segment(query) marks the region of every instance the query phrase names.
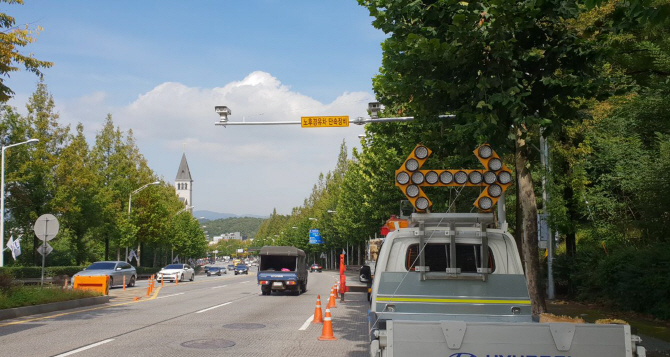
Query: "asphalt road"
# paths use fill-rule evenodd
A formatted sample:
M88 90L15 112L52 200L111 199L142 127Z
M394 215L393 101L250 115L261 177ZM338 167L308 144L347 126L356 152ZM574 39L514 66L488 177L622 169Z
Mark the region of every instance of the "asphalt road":
M324 312L328 294L336 276L333 272L309 273L308 292L298 296L279 294L262 296L253 271L249 275L197 276L194 282L167 283L150 296L146 297L146 282L139 282L138 287L124 289L116 287L110 293L112 299L109 304L28 317L0 322L0 356L252 356L367 356L367 324L365 315L368 307L364 294L347 294L347 302L332 309L334 334L338 341L317 341L322 332L322 325L308 323L314 311L317 294L321 294Z

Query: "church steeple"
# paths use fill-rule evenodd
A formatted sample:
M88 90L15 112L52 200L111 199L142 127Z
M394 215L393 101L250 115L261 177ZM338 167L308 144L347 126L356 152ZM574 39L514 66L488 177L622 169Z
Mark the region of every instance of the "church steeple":
M193 206L192 199L192 185L193 181L186 158L185 153L182 156L181 161L175 181L176 192L182 202L187 206Z

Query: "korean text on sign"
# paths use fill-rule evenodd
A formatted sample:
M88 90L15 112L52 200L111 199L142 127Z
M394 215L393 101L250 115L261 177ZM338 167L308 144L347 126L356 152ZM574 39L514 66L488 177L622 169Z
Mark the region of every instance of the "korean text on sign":
M318 127L349 127L349 116L319 116L317 117L301 117L301 127L305 128Z

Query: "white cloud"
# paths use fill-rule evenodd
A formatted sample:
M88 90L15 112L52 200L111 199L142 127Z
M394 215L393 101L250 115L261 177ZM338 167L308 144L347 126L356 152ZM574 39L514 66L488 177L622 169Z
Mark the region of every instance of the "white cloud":
M124 107L110 108L115 124L125 131L132 129L140 149L158 175L170 181L174 180L181 154L185 151L194 180L194 209L234 213L270 214L275 206L280 213L289 213L292 207L301 205L310 192L320 173L334 169L341 142L345 139L350 150L358 141L357 134L364 132L362 127L338 128L302 128L298 125L280 126L215 126L219 116L214 112L214 105L227 105L232 111L229 121L300 121L300 116L333 115L365 116L368 102L374 99L373 94L362 92L344 93L329 103L322 103L308 96L295 92L267 72L256 71L239 81L232 82L218 88L196 88L173 82L162 83L146 93L140 94L135 101ZM89 136L100 128L104 121L105 93L92 94L60 107L62 119L73 123L83 122Z

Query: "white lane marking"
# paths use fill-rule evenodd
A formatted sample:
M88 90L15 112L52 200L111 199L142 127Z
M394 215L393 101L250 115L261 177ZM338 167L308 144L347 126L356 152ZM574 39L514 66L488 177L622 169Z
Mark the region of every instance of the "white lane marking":
M202 310L195 312L198 313L202 313L213 309L227 305L233 303L231 302L233 301L218 305Z
M183 295L184 293L183 291L182 293L178 293L164 296L157 297L156 299L158 299L170 297L179 295Z
M102 341L86 346L82 347L72 351L54 356L55 357L63 357L72 355L98 346L106 343L114 341L114 339L109 339L107 340Z
M299 329L301 331L303 331L307 329L307 328L313 320L314 319L314 315L313 315L309 317L305 322Z
M244 281L246 282L241 282L241 284L248 283L251 281Z
M224 285L220 286L213 287L210 289L216 289L225 287L228 285Z

